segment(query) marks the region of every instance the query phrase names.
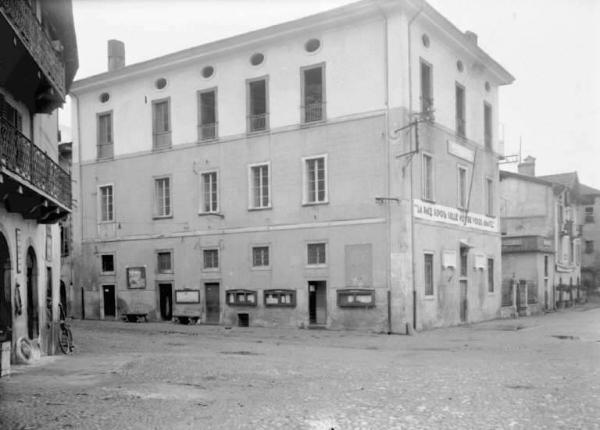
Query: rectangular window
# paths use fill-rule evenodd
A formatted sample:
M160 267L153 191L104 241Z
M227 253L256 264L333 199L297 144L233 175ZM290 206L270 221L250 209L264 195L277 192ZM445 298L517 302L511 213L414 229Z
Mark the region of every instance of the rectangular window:
M262 164L260 165L255 165L250 167L250 207L253 209L270 208L270 191L269 168L269 164Z
M272 289L270 290L264 290L264 305L267 307L296 307L296 290L285 290L287 289L277 290Z
M217 172L208 172L201 175L202 198L201 207L201 212L206 213L216 213L219 211L218 200L218 181Z
M215 139L217 136L217 109L216 105L217 99L217 89L211 89L200 92L198 96L199 112L199 140L202 141Z
M261 246L257 247L252 247L252 267L268 267L270 263L269 262L269 246Z
M337 289L337 303L338 307L359 308L369 308L375 306L375 294L374 290L368 289Z
M590 240L586 240L585 243L585 253L593 253L594 251L594 241Z
M114 266L114 255L112 254L102 254L101 257L101 271L103 274L114 273L115 269Z
M268 129L268 105L267 82L267 78L260 78L262 79L253 80L248 82L247 90L248 94L248 132L264 131Z
M152 102L153 126L153 150L159 150L171 148L171 135L170 112L170 104L169 99L165 99Z
M324 120L324 66L320 65L315 67L307 68L303 69L302 73L303 83L302 87L303 91L303 122L306 123Z
M305 185L304 202L305 204L318 203L326 203L328 198L327 191L327 169L326 156L319 156L321 157L309 158L304 158L304 181Z
M585 223L594 223L594 207L592 206L587 206L589 207L585 207L584 212L585 210Z
M484 101L484 141L486 149L491 150L492 148L493 137L492 126L492 108L490 104Z
M312 243L307 245L307 259L308 265L326 265L326 243Z
M545 255L547 256L544 256L544 277L548 277L549 275L549 256Z
M465 277L467 276L468 264L468 248L464 247L460 247L460 275L461 277Z
M108 113L99 114L97 117L97 159L109 159L114 157L114 152L112 122L112 113L108 112Z
M239 289L233 290L226 290L226 301L229 306L257 306L257 295L256 291Z
M487 262L488 278L488 292L493 293L494 291L494 261L492 258L488 258Z
M433 102L432 79L432 66L421 59L420 66L421 97L421 112L424 113L429 112L433 110Z
M114 221L114 216L113 193L113 186L111 185L99 186L100 202L100 222L110 222Z
M424 200L433 201L434 199L434 192L433 188L434 184L434 176L433 157L427 154L423 154L422 163L422 197Z
M157 273L172 273L173 269L172 260L172 255L171 251L157 251Z
M168 217L172 216L171 204L171 200L170 177L165 177L163 178L158 178L154 180L155 186L155 217Z
M466 127L465 104L465 89L461 84L456 83L455 89L456 117L456 134L461 137L466 137Z
M204 249L203 252L203 266L204 270L214 270L219 269L219 254L218 249Z
M486 197L487 201L486 208L486 214L489 216L494 216L494 183L492 179L488 178L486 178Z
M434 293L434 273L433 258L434 258L433 254L427 253L424 256L424 292L425 296L432 296Z
M462 167L458 167L458 207L463 209L467 208L468 199L467 174L467 169Z
M0 119L4 119L9 125L13 127L20 132L23 132L22 117L21 113L8 102L7 102L2 94L0 94Z

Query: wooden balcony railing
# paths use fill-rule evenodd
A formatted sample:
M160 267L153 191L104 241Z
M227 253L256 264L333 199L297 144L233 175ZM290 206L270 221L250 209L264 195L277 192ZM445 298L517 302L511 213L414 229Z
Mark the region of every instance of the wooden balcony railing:
M51 82L63 100L66 94L65 85L65 67L64 63L55 49L53 44L48 37L41 24L37 19L34 12L27 1L21 0L0 0L0 10L12 24L20 39L32 56L40 68Z
M0 165L46 193L67 208L71 209L71 177L68 173L12 125L3 119L0 119Z

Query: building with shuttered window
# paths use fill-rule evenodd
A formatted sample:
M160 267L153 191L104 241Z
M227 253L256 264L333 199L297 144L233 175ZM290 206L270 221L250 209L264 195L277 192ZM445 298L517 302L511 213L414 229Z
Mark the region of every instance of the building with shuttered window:
M463 33L427 4L419 1L365 0L337 9L126 66L123 43L109 40L109 71L75 82L73 120L80 199L78 237L81 278L74 283L87 317L104 318L145 315L157 320L190 319L206 323L303 327L355 328L401 332L411 325L419 329L497 317L500 307L500 239L498 219L498 157L502 151L498 137L498 89L514 78L479 47L475 33Z

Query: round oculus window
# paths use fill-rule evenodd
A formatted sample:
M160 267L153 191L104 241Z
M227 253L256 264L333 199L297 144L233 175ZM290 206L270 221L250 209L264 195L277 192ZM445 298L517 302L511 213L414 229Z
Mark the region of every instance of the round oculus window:
M458 60L456 64L457 69L459 72L463 72L464 70L464 65L462 61L460 60Z
M101 103L106 103L110 98L110 96L108 92L104 92L102 93L101 93L99 98L100 98Z
M167 80L164 78L160 78L155 81L155 87L158 89L163 89L165 88L167 84Z
M254 66L257 66L263 63L264 59L264 55L261 53L256 53L252 55L250 59L250 63Z
M307 41L304 46L306 51L310 53L316 52L320 47L321 45L320 39L312 38Z
M212 66L207 66L202 69L202 76L207 79L213 76L214 74L214 67Z
M427 34L423 34L422 36L422 40L423 46L428 47L430 46L430 39L428 35Z

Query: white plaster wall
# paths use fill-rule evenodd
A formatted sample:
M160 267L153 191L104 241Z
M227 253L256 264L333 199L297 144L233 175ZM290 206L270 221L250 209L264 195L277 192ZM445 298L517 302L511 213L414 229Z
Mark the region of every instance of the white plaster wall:
M254 48L207 58L189 66L165 70L78 95L80 109L79 116L82 162L96 159L96 114L112 110L115 148L115 156L152 149L151 100L169 97L171 101L172 141L174 145L197 142L197 91L218 86L218 116L220 137L246 134L246 80L263 76L269 76L269 108L271 129L299 124L300 120L301 90L300 68L325 62L325 83L328 120L383 108L384 78L384 51L382 19L378 19L320 32L312 32L278 40L274 43L258 45ZM321 48L314 54L305 53L304 44L312 36L321 39ZM265 62L258 66L250 66L249 59L254 52L264 52ZM211 79L204 79L200 73L205 65L214 65L216 73ZM163 76L169 81L167 87L162 90L154 89L154 81ZM104 91L110 92L110 101L101 104L98 97Z

